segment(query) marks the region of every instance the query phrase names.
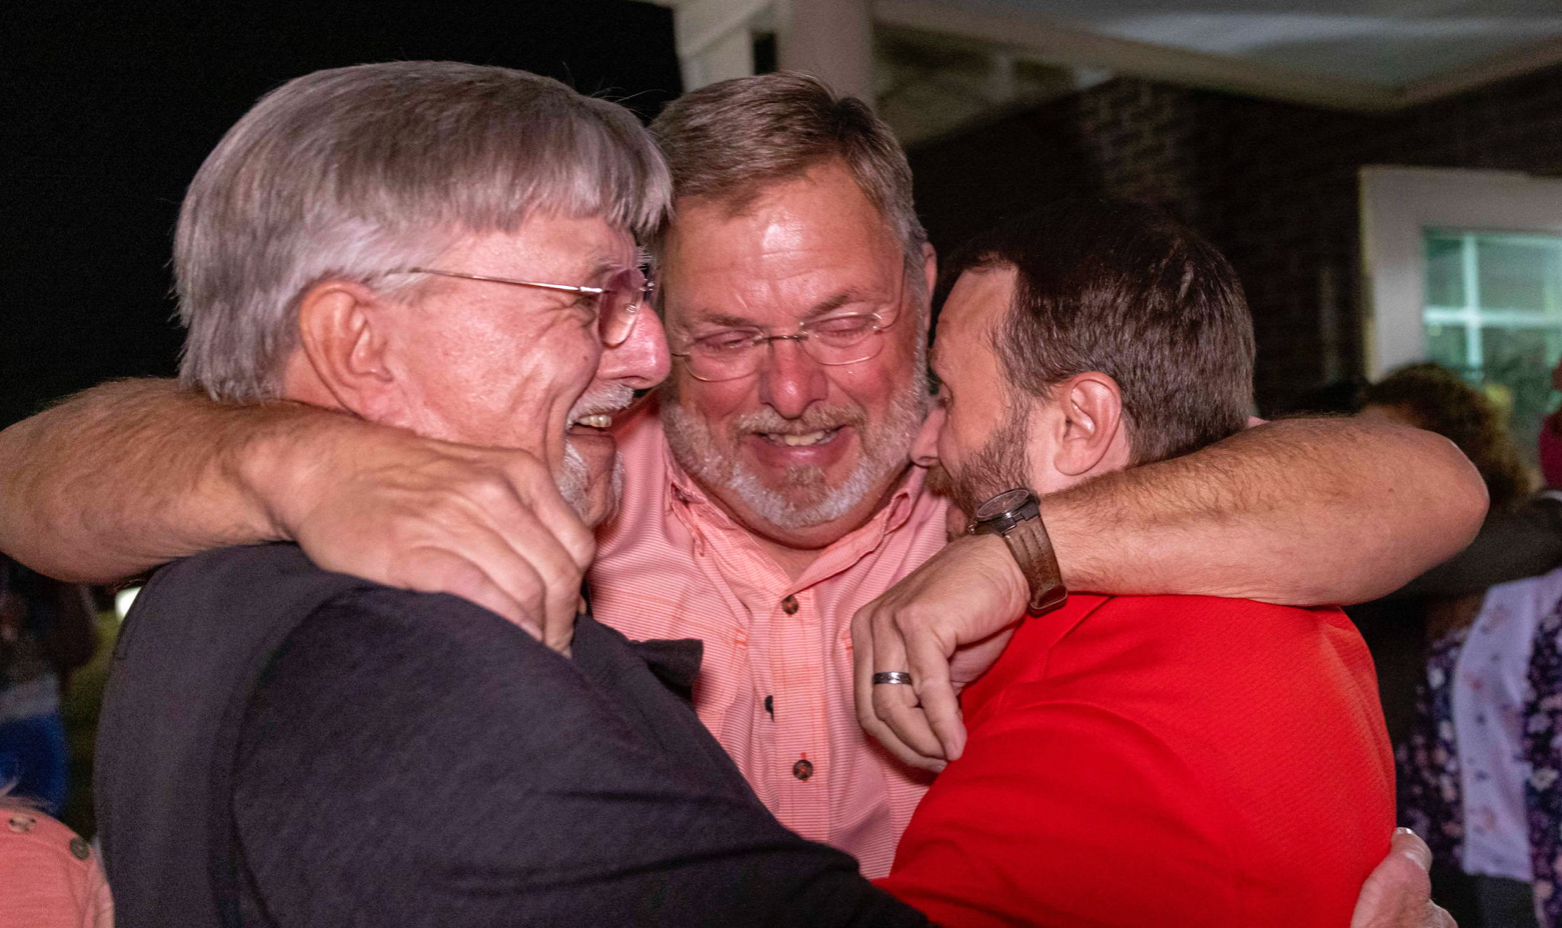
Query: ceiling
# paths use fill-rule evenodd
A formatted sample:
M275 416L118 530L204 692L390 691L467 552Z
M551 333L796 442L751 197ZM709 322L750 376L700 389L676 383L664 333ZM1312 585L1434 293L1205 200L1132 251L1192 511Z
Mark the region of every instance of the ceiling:
M954 0L942 4L953 11L986 9L1006 11L1117 39L1229 57L1258 64L1359 80L1387 87L1398 87L1495 56L1529 48L1540 42L1562 40L1562 4L1554 0L1313 0L1303 3L1274 0L1106 0Z
M1129 75L1178 84L1340 109L1382 111L1412 105L1562 62L1562 0L1310 0L1304 4L1279 0L872 0L876 37L876 92L882 112L909 142L936 136L993 111L1063 93L1115 75Z
M872 31L871 43L841 45L813 65L824 75L849 47L873 47L871 67L825 75L865 96L870 92L882 114L908 143L932 138L994 113L1062 95L1118 75L1173 84L1344 110L1387 111L1426 102L1562 63L1562 0L648 0L675 9L686 84L694 86L753 70L748 36L774 33L789 16L830 14L832 26L856 22L847 32Z

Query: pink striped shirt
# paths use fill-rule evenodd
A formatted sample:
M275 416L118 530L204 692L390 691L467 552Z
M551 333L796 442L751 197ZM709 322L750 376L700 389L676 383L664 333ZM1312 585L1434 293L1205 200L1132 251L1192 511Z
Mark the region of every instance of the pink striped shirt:
M791 830L854 854L868 878L887 875L898 840L931 778L898 762L862 731L855 718L850 623L853 614L944 545L946 502L922 491L923 472L915 467L906 483L868 523L830 545L796 581L678 467L669 450L653 402L616 428L625 480L618 517L600 532L598 556L591 572L594 616L632 638L699 638L705 642L703 669L694 693L698 716L733 758L766 806Z

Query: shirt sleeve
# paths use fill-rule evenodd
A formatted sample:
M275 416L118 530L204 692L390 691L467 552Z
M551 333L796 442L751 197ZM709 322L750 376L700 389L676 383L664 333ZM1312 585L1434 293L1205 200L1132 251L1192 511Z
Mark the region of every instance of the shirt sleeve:
M112 902L103 872L90 845L59 822L33 809L0 800L0 925L36 928L111 928L113 920Z
M877 884L942 924L964 928L1027 925L1072 928L1077 926L1234 925L1236 868L1204 799L1205 789L1168 748L1148 731L1106 708L1081 702L1014 702L969 745L961 759L949 766L924 798L899 846L892 875Z
M233 809L252 896L280 926L763 925L924 925L925 917L872 887L846 854L803 840L780 826L756 800L697 767L710 758L675 756L638 734L574 665L492 614L449 598L375 589L323 607L300 627L277 656L250 705L241 740Z

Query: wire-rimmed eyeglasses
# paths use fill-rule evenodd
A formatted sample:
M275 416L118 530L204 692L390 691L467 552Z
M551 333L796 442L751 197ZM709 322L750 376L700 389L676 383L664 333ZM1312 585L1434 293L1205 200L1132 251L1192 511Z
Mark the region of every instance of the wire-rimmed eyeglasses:
M881 334L899 319L884 322L879 313L854 313L826 317L801 323L794 334L771 334L760 328L727 328L690 339L672 355L685 359L690 375L699 380L709 382L732 380L748 376L758 371L765 347L779 341L794 341L813 359L823 365L839 366L869 360L881 353L884 341Z
M631 334L641 308L650 304L655 285L639 267L628 267L614 270L600 287L539 282L421 267L410 267L386 272L390 274L424 274L593 296L597 297L597 324L599 337L604 346L611 348L621 345Z

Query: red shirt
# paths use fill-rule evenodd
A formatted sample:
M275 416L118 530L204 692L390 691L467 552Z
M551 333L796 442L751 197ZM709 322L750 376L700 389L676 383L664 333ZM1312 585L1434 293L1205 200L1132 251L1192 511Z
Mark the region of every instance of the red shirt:
M1300 609L1205 597L1112 597L1076 595L1058 612L1025 622L993 669L962 696L969 735L966 753L940 776L922 802L899 846L892 875L879 885L950 926L1270 926L1340 928L1348 924L1362 883L1387 853L1394 820L1393 768L1370 657L1360 635L1338 609Z

